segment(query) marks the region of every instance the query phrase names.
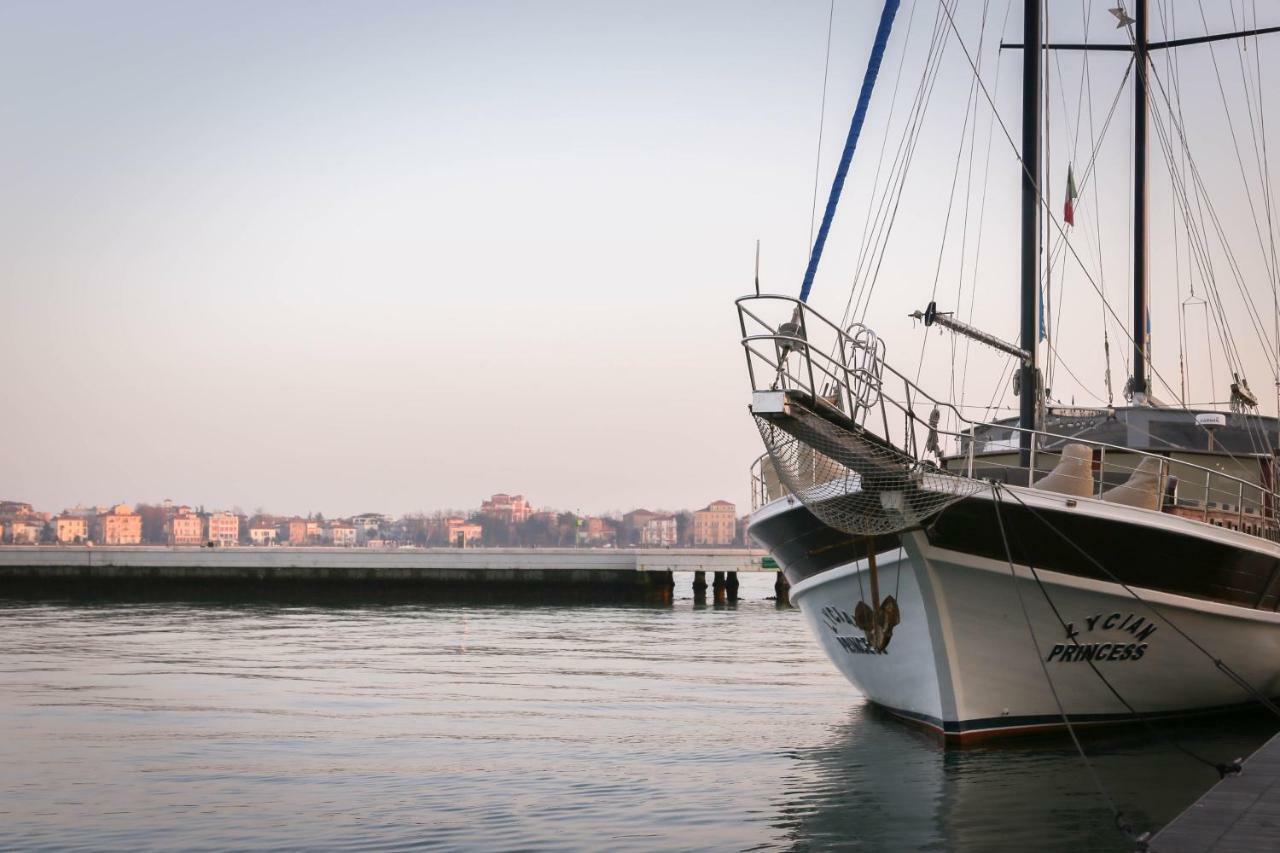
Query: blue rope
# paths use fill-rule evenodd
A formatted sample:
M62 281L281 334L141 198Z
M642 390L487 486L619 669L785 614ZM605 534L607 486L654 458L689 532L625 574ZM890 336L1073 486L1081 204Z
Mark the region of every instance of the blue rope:
M800 301L807 301L819 261L824 247L858 139L860 135L892 25L901 0L886 0L848 135L817 237L815 241L800 293Z

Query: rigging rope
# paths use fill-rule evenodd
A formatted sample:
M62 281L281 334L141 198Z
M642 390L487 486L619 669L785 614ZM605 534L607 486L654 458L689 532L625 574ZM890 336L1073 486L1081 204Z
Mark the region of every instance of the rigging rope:
M964 53L972 71L979 76L980 87L989 103L995 108L994 101L988 89L978 73L978 69L956 25L950 10L944 2L940 6ZM1060 234L1065 229L1053 214L1051 206L1042 189L1040 182L1033 177L1033 184L1036 188L1036 195L1039 204L1050 221ZM1101 298L1103 294L1074 247L1067 241L1066 246L1079 266L1086 279ZM1000 119L1001 129L1024 173L1029 173L1028 167L1018 151L1018 147L1004 122ZM1182 397L1152 364L1150 368L1152 375L1182 404ZM1123 323L1103 297L1103 303L1109 312L1123 328ZM1125 333L1131 343L1136 343L1132 334Z
M807 301L816 271L857 142L860 135L894 18L899 6L899 0L885 0L877 32L846 142L836 174L818 235L815 241L800 293L800 302Z
M1022 595L1000 507L999 487L995 482L990 481L997 525L1004 548L1013 585L1037 659L1066 729L1096 789L1111 811L1117 828L1132 840L1145 843L1148 834L1138 836L1130 826L1116 803L1108 793L1085 751L1073 726L1051 677L1034 631L1030 615Z
M825 115L829 75L829 66L833 26L835 0L831 0L829 15L820 111L820 119L817 140L817 149L815 159L813 196L811 206L811 217L809 237L809 247L813 243L816 220L816 210L819 188L819 179L825 123Z
M1109 569L1054 525L1034 508L1025 503L1017 493L1010 489L1009 494L1026 510L1046 527L1110 580L1119 586L1140 604L1157 616L1209 660L1230 679L1276 716L1280 718L1280 708L1269 698L1193 638L1159 608L1145 600L1127 584L1122 581Z
M1093 658L1087 656L1084 660L1106 688L1125 708L1141 722L1150 734L1159 737L1192 759L1218 772L1221 777L1239 772L1240 768L1238 761L1233 763L1223 763L1215 762L1202 756L1185 746L1165 732L1156 728L1148 717L1134 707L1118 690L1098 667ZM1073 643L1078 644L1068 622L1063 616L1049 594L1048 590L1036 568L1028 562L1026 565L1040 592L1062 628L1067 639ZM1001 493L1008 488L993 481L992 485L996 500L996 514L1000 514ZM1005 547L1008 554L1009 544L1005 539Z

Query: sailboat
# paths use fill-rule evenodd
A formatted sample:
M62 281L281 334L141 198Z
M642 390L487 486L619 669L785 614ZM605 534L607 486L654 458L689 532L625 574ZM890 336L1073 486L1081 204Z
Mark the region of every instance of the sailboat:
M1018 417L977 419L959 401L931 392L888 358L888 343L867 324L831 321L807 303L808 292L898 3L886 4L848 143L799 297L756 292L735 302L751 388L750 411L767 450L752 469L756 501L749 534L771 552L791 583L791 596L827 657L868 700L953 742L1059 727L1216 711L1280 696L1280 495L1277 491L1278 420L1262 414L1248 384L1236 376L1228 409L1161 404L1149 388L1147 138L1151 56L1159 51L1274 32L1274 27L1159 41L1149 38L1147 0L1111 9L1126 40L1115 44L1054 44L1045 34L1041 0L1023 2L1020 263L1020 341L1009 343L929 304L915 315L930 330L941 328L1006 354L1017 362ZM1043 218L1049 209L1042 173L1042 65L1049 50L1126 50L1133 56L1133 308L1128 406L1075 407L1047 403L1039 361Z

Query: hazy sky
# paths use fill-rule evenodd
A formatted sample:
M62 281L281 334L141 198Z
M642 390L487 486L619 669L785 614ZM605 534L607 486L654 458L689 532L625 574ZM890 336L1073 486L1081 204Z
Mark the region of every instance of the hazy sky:
M372 2L4 2L0 2L0 285L0 351L5 369L0 495L57 510L68 504L155 500L329 514L473 506L493 491L525 492L536 505L595 512L637 506L694 507L722 497L747 505L747 464L762 451L752 421L732 299L750 290L755 239L762 239L764 288L794 294L806 259L829 3L824 2ZM938 255L972 76L961 50L950 43L869 321L891 337L891 353L914 367L923 336L903 315L923 305L941 268L943 306L962 270L955 233ZM917 83L937 3L907 0L813 302L838 317L845 303L881 139L899 123ZM996 125L989 176L981 184L991 112L979 104L970 210L987 187L981 269L973 275L976 222L966 243L967 270L996 334L1013 332L1017 170ZM880 4L840 0L835 8L822 187L824 197L857 91ZM1126 97L1099 166L1109 202L1106 286L1126 318ZM1067 298L1084 328L1059 346L1087 387L1102 388L1100 303L1082 278ZM1060 196L1082 62L1064 55L1051 125L1051 197ZM1008 121L1016 125L1018 53L984 51L985 72ZM1101 125L1124 63L1109 56L1092 60L1095 122ZM1177 292L1153 302L1175 325L1156 345L1157 367L1177 381ZM1203 73L1186 81L1185 99L1218 110L1201 128L1221 132L1222 99ZM1021 28L1004 1L987 3L986 45ZM1002 359L973 357L983 404L1004 379ZM1051 24L1079 36L1084 4L1062 2ZM985 4L964 2L959 25L976 48ZM1242 187L1234 161L1209 156L1206 178ZM1253 228L1240 194L1222 203L1227 227ZM950 371L949 344L930 344L924 377ZM1113 38L1106 3L1093 3L1093 38ZM1273 411L1267 371L1250 374ZM895 103L890 89L904 52L902 92ZM1112 337L1116 394L1125 378Z

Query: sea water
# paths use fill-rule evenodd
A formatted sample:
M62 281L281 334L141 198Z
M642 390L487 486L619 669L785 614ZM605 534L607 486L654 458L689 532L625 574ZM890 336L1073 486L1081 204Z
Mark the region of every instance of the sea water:
M797 611L774 606L771 575L744 576L737 606L702 605L691 599L689 576L677 576L676 601L669 607L610 606L298 605L0 600L0 848L28 850L260 849L657 850L1131 850L1087 767L1065 737L955 751L875 710L823 659ZM1106 793L1136 829L1159 828L1218 778L1164 738L1139 728L1085 737L1086 753ZM1275 729L1268 719L1236 717L1160 729L1200 754L1221 761L1249 754Z

